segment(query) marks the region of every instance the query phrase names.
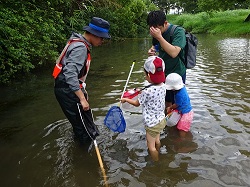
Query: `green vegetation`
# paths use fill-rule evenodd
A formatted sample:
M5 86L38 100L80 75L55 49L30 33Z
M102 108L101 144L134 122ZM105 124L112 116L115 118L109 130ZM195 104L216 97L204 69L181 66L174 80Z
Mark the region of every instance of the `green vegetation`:
M0 84L7 84L11 80L20 78L29 73L49 66L51 68L72 31L79 32L83 32L82 28L89 22L91 17L95 16L104 18L110 22L111 26L110 32L113 40L121 37L128 38L137 37L147 32L145 19L148 9L156 9L156 6L150 2L145 3L143 0L88 0L81 1L77 0L49 0L45 1L31 0L6 0L1 2L0 7Z
M250 0L201 0L153 0L151 1L159 7L159 8L164 10L168 12L170 8L174 8L180 11L183 10L187 13L192 13L192 14L201 12L218 11L234 10L239 9L249 9L250 1Z
M249 13L249 10L220 11L227 9L234 9L239 7L248 8L250 0L241 0L237 3L232 4L233 0L223 1L223 7L219 8L216 0L199 0L195 1L191 0L157 0L153 1L149 0L61 0L48 0L44 1L32 0L1 0L0 11L0 84L7 84L12 80L17 79L35 71L39 71L44 68L52 68L54 64L55 60L58 56L71 32L82 32L82 27L88 23L91 17L95 16L104 18L110 22L111 26L110 32L112 36L112 41L127 38L132 38L148 36L148 28L146 24L147 13L152 10L161 9L168 11L171 6L180 9L181 6L186 11L181 15L168 15L167 18L171 23L178 24L195 33L227 34L230 35L249 35L249 22L242 23ZM200 12L205 9L208 12ZM216 9L218 12L211 11ZM208 7L207 1L210 3Z
M195 14L170 15L167 16L168 21L175 24L181 25L187 30L192 31L192 33L199 33L218 34L222 34L231 36L250 35L250 21L246 22L244 22L244 21L250 13L250 11L246 9L247 10L238 10L219 12L216 11L212 12L203 12Z

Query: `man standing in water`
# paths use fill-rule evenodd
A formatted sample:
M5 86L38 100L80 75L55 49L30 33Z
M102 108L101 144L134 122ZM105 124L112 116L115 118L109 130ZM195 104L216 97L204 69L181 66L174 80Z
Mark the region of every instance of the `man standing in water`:
M149 13L147 19L147 23L150 28L150 33L153 38L153 43L152 47L147 51L149 56L155 55L158 50L159 52L159 57L163 59L165 63L165 76L171 73L175 73L179 74L182 78L184 85L186 78L186 69L182 59L184 59L184 50L186 43L186 39L184 30L180 27L176 27L172 37L170 37L170 32L173 25L169 23L166 19L166 15L163 11L157 10L158 11L153 11ZM174 104L174 91L170 90L166 90L166 108Z
M90 107L88 101L88 95L86 89L86 85L85 81L89 70L91 58L90 55L90 48L93 46L101 46L104 38L110 39L111 37L108 32L109 32L110 24L106 20L96 17L92 17L90 24L82 29L85 31L83 35L78 33L72 33L71 37L69 38L68 43L64 49L59 63L62 68L56 75L55 70L53 73L55 80L54 92L57 100L60 105L62 110L72 126L75 137L75 139L79 141L81 145L85 144L91 141L89 136L85 129L82 121L83 113L89 111ZM82 107L79 111L79 106Z

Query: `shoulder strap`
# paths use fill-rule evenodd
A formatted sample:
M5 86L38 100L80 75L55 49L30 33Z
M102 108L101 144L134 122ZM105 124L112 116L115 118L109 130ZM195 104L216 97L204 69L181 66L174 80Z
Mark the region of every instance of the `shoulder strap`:
M72 39L68 42L70 42L70 44L74 42L80 42L84 43L88 50L90 51L89 45L87 44L88 43L83 40L79 39Z
M172 45L174 30L175 32L176 27L179 27L176 25L172 25L172 27L170 31L170 42Z
M65 55L65 54L67 50L71 43L72 44L74 42L83 42L87 48L88 51L90 51L88 44L83 40L79 39L72 39L68 41L60 55L56 61L56 64L59 64Z
M156 84L152 83L146 86L139 90L141 91L154 85Z
M173 41L173 37L175 29L179 26L177 25L173 25L170 31L170 41L171 45ZM184 61L185 63L185 58L181 57L182 56L178 54L179 57L184 64L185 65L185 64ZM185 31L185 30L184 29L184 31Z

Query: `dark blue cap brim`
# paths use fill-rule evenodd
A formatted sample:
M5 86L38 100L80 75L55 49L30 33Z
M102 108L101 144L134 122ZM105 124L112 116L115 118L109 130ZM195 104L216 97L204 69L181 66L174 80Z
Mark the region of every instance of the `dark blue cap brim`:
M83 30L86 31L87 31L94 35L98 37L110 39L112 37L108 34L110 33L102 32L98 31L88 26L83 27Z

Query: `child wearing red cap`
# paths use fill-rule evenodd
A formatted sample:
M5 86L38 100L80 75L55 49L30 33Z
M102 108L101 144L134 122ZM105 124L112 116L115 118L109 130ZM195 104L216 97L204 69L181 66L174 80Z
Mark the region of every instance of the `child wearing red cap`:
M139 95L137 100L126 98L122 98L121 101L122 103L127 102L135 106L142 106L142 111L146 133L147 145L151 156L154 161L158 161L159 157L159 150L161 145L160 140L160 133L166 125L165 112L165 103L166 87L164 83L165 81L165 75L164 70L165 66L164 61L160 58L156 56L151 56L145 61L144 68L145 74L145 78L151 85L151 86L141 91Z

